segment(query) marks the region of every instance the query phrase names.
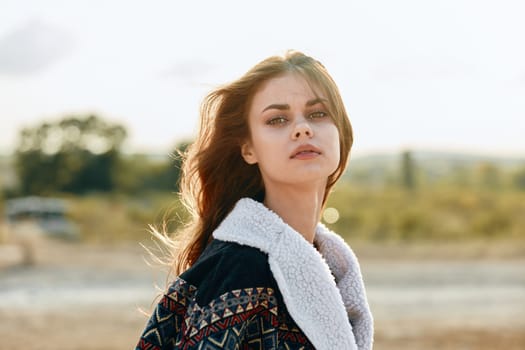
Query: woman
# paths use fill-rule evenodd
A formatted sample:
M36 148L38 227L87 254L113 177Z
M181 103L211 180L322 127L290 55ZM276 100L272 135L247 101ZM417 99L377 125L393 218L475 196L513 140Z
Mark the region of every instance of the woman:
M372 349L373 326L357 258L342 239L319 223L321 213L331 189L345 169L353 139L352 130L338 88L323 66L312 58L298 52L289 52L283 57L271 57L259 63L239 79L210 93L202 104L200 127L197 139L188 152L181 181L182 196L191 212L193 220L178 239L179 248L174 260L174 271L178 276L159 303L137 345L137 349Z

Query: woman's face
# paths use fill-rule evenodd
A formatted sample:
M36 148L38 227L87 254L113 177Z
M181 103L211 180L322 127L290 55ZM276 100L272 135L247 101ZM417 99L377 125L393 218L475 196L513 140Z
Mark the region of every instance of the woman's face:
M287 73L264 82L253 97L248 116L251 138L242 147L242 156L248 164L258 164L266 188L273 185L293 185L318 183L325 186L327 178L338 168L340 157L340 147L338 130L327 109L328 99L319 91L314 91L302 76L292 73Z

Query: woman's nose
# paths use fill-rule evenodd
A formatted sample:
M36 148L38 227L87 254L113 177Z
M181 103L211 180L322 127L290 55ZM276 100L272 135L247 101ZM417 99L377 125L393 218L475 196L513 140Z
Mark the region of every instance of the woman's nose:
M306 137L309 138L313 137L313 131L311 127L308 122L306 120L299 122L298 122L292 132L292 140L296 140L302 137Z

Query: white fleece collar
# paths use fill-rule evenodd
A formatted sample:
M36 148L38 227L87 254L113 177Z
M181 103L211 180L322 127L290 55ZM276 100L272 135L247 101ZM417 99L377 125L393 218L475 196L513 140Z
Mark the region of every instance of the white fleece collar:
M315 241L319 248L320 253L296 231L289 226L276 214L260 203L251 199L243 198L236 205L232 211L213 233L215 239L256 247L267 254L270 267L290 314L317 350L350 349L368 350L372 348L373 328L372 319L367 302L360 270L357 260L351 250L341 238L319 223L317 228Z

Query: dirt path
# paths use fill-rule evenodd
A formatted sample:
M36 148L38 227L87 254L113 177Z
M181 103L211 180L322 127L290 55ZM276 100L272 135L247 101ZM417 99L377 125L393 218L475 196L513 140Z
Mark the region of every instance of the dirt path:
M129 349L133 347L146 321L139 308L149 310L156 295L155 284L164 286L165 275L162 271L147 266L143 261L144 251L137 245L110 247L52 244L48 242L40 246L37 256L37 265L30 267L16 267L0 270L0 348L48 349ZM525 259L499 260L433 260L361 260L369 297L376 323L376 349L525 349Z
M368 290L368 296L374 314L376 327L376 349L525 349L525 268L525 260L517 260L415 261L370 261L362 262Z

